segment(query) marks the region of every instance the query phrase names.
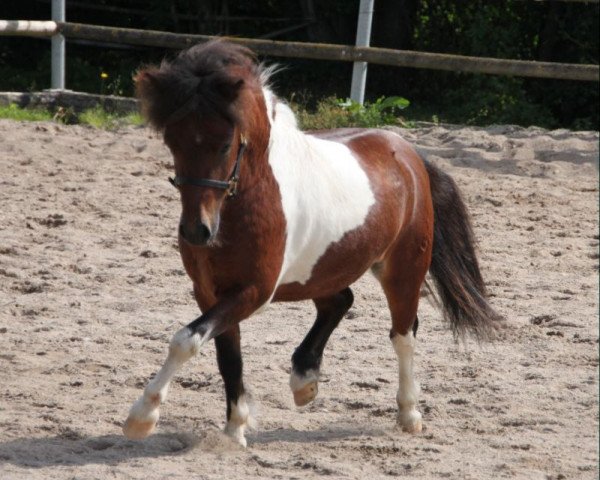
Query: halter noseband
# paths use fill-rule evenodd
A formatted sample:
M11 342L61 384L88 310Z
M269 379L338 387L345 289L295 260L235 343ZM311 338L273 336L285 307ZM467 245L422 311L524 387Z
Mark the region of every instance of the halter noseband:
M247 146L247 138L241 133L237 155L233 170L228 180L226 181L207 179L201 179L179 176L169 177L169 181L174 187L178 188L183 185L188 185L221 189L226 190L227 197L234 197L237 193L239 178L240 165L243 154Z

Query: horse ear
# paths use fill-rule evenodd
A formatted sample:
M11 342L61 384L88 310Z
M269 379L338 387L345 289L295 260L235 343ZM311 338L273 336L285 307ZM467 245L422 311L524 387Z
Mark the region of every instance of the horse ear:
M155 67L151 67L138 71L133 77L137 99L138 98L143 101L146 97L150 97L159 90L160 79L159 81L160 70Z
M133 78L135 87L136 96L140 102L141 111L144 117L157 128L162 128L164 119L167 115L165 111L165 102L161 100L162 96L161 93L163 83L162 80L162 75L159 69L155 67L150 67L138 71Z

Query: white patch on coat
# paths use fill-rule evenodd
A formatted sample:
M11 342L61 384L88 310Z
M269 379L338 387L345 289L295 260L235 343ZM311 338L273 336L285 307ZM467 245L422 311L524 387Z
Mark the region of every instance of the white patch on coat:
M283 210L286 222L286 241L284 257L278 285L296 282L305 283L310 279L314 266L330 245L341 240L345 234L364 224L371 206L375 203L375 197L366 174L349 148L343 144L318 138L304 133L298 130L295 117L290 107L279 101L275 106L275 120L271 122L271 131L269 145L269 162L280 190ZM273 95L268 89L264 89L266 101L270 101Z

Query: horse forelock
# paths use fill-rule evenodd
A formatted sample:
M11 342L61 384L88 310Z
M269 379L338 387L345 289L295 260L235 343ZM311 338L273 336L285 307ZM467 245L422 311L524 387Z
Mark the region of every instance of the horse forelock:
M267 82L273 70L257 63L254 53L245 47L221 40L216 40L200 44L183 51L174 60L164 60L159 67L148 67L141 70L135 77L137 95L141 102L143 112L152 125L158 130L162 130L171 122L178 120L187 114L193 112L205 117L220 115L232 123L238 123L241 112L234 106L243 88L259 88Z

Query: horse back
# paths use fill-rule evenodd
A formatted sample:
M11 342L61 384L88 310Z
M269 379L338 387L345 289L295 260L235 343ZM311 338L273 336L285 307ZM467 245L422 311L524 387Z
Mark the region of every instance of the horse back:
M431 202L431 194L428 174L424 161L411 144L399 135L391 131L378 129L334 129L317 131L313 133L317 137L346 145L357 159L369 178L371 186L378 200L379 206L388 211L389 215L394 210L400 222L399 228L406 228L420 216L430 210Z

